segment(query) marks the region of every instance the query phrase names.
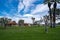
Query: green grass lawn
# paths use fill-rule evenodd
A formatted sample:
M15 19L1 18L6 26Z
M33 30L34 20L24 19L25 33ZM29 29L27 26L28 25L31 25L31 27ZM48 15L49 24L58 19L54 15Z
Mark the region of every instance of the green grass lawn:
M45 33L44 28L45 27L8 27L5 29L0 28L0 40L60 40L60 27L53 28L49 28L49 29L48 33Z

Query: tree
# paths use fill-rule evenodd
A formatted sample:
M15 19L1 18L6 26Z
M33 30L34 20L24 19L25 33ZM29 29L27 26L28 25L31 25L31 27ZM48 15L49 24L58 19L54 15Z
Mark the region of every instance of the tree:
M48 0L44 0L44 3L48 3L48 1L52 2L51 3L55 1L59 3L60 3L60 0Z
M56 12L56 17L57 19L55 20L60 20L60 9L57 9Z
M4 19L2 18L0 18L0 26L3 26L4 23L3 22Z
M60 17L60 9L57 9L56 7L55 12L53 15L55 15L55 21L59 19ZM54 12L54 8L52 8L51 10L52 14ZM54 19L54 18L53 17L53 19ZM54 20L53 21L54 23Z
M60 15L60 9L58 8L56 8L55 15L58 16ZM54 12L54 8L52 8L51 11L52 14Z
M48 16L46 15L44 16L45 28L45 32L48 33Z
M34 21L34 24L40 26L40 25L43 21L42 17L40 20L36 21Z
M8 18L4 18L4 25L6 29L6 27L8 22Z
M33 24L34 26L35 17L34 19L32 16L31 20L32 18Z
M11 22L11 19L8 19L8 22Z
M1 25L0 26L4 26L5 29L6 27L8 22L8 18L0 18L0 23Z
M56 12L57 2L55 0L53 7L54 8L53 15L53 28L55 28L56 22L55 24L56 20L56 14L55 16Z
M39 24L40 26L43 21L42 17L39 21Z
M21 20L18 21L18 25L21 26L23 26L24 22L25 21L21 19Z
M52 15L54 16L52 18L54 19L52 20L53 22L53 26L55 29L55 23L56 17L55 16L56 10L57 2L60 3L60 0L45 0L44 3L48 3L49 5L48 1L52 2L50 3L54 2L53 9L54 7L54 11Z
M51 4L52 3L48 2L49 11L50 19L50 26L52 29L52 17L51 8Z

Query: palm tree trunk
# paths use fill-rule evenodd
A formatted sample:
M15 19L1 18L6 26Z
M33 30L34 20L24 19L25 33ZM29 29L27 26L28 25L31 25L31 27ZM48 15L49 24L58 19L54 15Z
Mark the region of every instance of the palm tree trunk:
M53 7L54 5L53 17L53 28L55 28L56 22L55 24L56 19L56 15L55 17L56 13L56 9L57 5L56 0L55 0L54 4Z
M53 17L53 28L55 28L56 22L55 23L56 19L55 12L56 8L54 8Z
M51 8L49 8L50 12L49 14L50 16L50 26L52 29L52 17Z
M34 24L34 19L33 21L33 26Z

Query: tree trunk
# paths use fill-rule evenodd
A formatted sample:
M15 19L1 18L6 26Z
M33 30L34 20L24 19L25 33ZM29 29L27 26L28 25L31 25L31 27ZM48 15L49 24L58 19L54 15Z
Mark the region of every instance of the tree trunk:
M33 26L34 24L34 19L33 21Z
M55 23L56 19L55 12L56 8L54 8L53 17L53 28L55 28L56 22Z
M49 8L50 12L49 10L50 14L49 12L50 18L50 26L52 29L52 17L51 8Z

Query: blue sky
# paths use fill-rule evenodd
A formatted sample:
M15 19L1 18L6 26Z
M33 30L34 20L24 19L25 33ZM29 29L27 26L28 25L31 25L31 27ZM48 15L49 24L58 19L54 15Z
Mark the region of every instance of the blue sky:
M7 14L11 15L12 14L13 17L14 13L17 13L18 11L18 7L19 3L22 3L23 6L24 3L23 2L24 0L20 1L22 0L0 0L0 12L7 12ZM30 14L28 13L32 12L30 11L36 8L35 7L39 4L43 3L43 0L33 0L36 1L31 3L35 5L33 6L34 5L29 5L29 7L25 13L24 10L26 8L22 8L19 12L19 14L24 15L24 13ZM1 13L0 16L5 16L5 14ZM27 4L29 0L26 0L24 1L27 1ZM11 12L11 11L12 11L13 12Z
M34 17L36 21L37 20L40 20L40 17L42 17L47 14L48 14L48 8L47 4L44 5L43 1L45 0L0 0L0 17L6 17L10 18L15 21L18 22L19 19L24 19L25 21L25 23L31 23L29 22L30 20L32 24L31 16L32 17ZM58 7L60 7L59 5L58 3ZM27 21L28 18L29 21Z

